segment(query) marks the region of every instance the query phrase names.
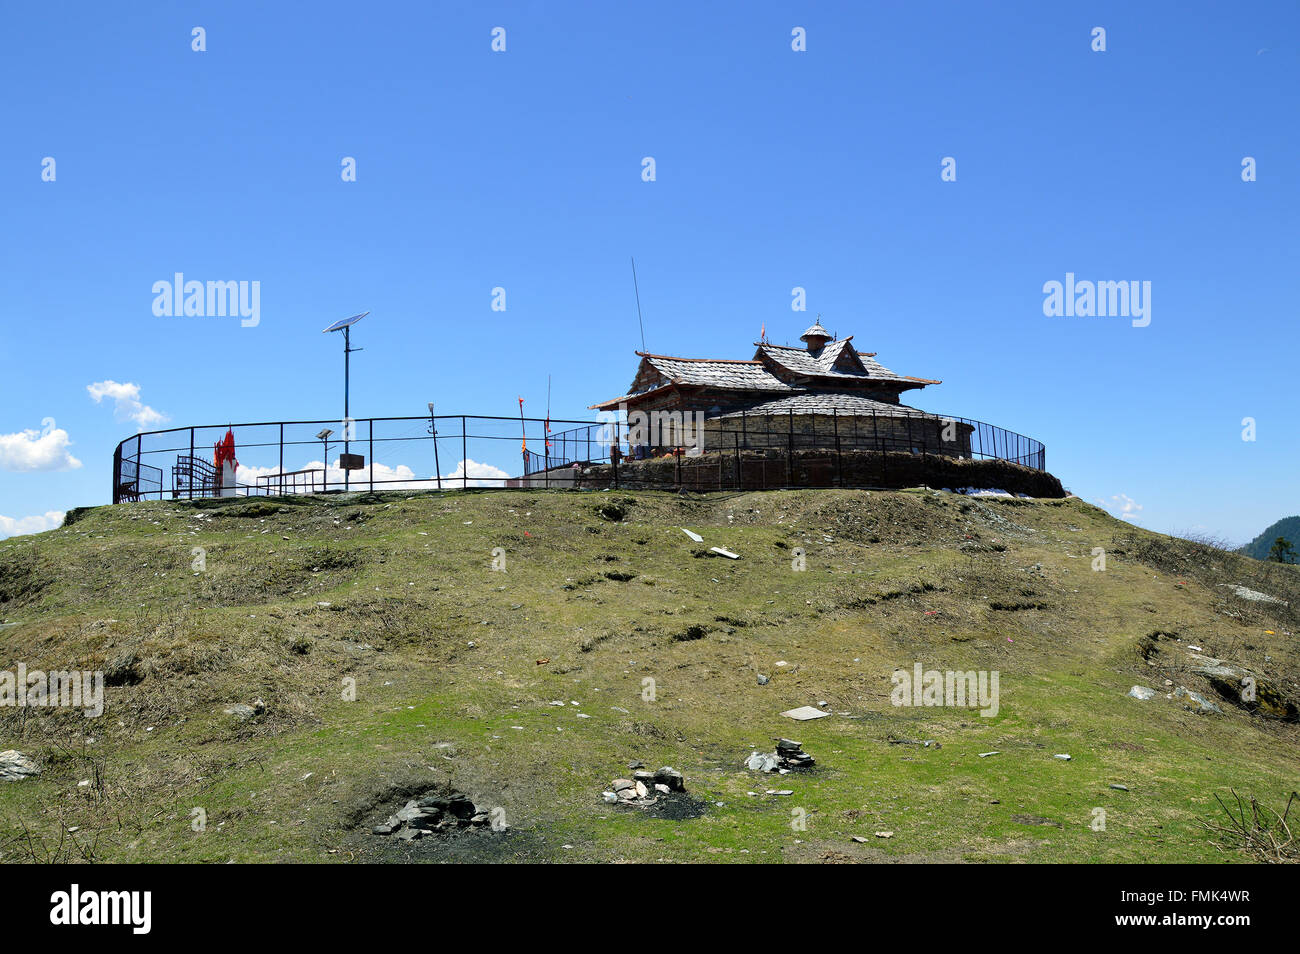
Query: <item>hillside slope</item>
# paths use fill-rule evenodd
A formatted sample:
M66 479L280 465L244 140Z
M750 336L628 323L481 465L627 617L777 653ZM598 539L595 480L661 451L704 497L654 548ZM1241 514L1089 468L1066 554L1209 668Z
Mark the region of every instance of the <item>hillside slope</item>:
M40 775L0 784L0 860L213 861L344 860L1083 861L1136 862L1249 860L1216 847L1204 827L1231 788L1279 809L1300 776L1300 730L1286 706L1300 698L1295 609L1300 572L1136 529L1079 500L988 499L918 491L799 491L680 497L664 493L480 492L130 504L75 513L63 530L0 541L0 669L106 669L112 683L101 719L60 708L0 708L0 750L21 750L41 767ZM403 842L370 831L409 797L446 784L500 813L509 829ZM927 669L999 671L999 711L891 705L892 672ZM659 812L606 803L600 794L635 761L681 770L689 795ZM812 772L765 776L743 766L751 751L770 751L778 735L798 740L818 762ZM1206 656L1257 675L1266 701L1243 707L1216 691ZM830 716L799 724L778 713L823 702ZM1205 711L1177 687L1196 691L1220 711ZM1158 690L1145 702L1127 695L1135 683ZM266 711L225 712L261 699Z
M1275 522L1242 548L1241 552L1257 560L1266 560L1275 541L1281 537L1291 542L1298 552L1300 552L1300 516L1291 516Z

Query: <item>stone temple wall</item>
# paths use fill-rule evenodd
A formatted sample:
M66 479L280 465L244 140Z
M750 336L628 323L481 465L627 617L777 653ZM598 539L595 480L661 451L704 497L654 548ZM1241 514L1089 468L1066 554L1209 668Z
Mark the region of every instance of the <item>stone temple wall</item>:
M786 487L906 488L911 487L996 489L1036 497L1060 498L1067 495L1058 479L1050 473L1005 460L964 458L898 451L884 452L815 448L795 449L769 448L734 451L708 451L699 457L669 457L646 460L622 460L616 469L610 464L588 465L576 473L577 487L596 489L612 488L711 491L771 489Z
M704 423L704 452L771 448L817 448L851 450L899 451L909 453L940 454L955 457L970 457L972 426L963 422L927 416L799 414L795 413L709 419Z

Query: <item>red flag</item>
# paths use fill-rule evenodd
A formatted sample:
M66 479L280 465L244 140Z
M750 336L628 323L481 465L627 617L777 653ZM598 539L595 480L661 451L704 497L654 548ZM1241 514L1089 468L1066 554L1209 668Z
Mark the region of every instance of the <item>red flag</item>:
M225 461L229 460L237 471L239 465L235 455L235 442L232 429L228 429L224 439L214 444L214 465L216 470L220 472Z

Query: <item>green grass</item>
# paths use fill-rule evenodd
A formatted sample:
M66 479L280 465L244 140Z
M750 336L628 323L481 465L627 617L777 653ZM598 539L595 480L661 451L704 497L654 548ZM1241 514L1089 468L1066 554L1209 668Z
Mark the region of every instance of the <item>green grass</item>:
M1297 727L1251 714L1222 699L1192 670L1187 643L1267 677L1294 701L1300 694L1292 608L1239 600L1218 583L1238 583L1293 601L1300 599L1300 572L1135 529L1078 500L974 500L916 489L902 492L797 491L682 497L661 493L481 492L132 504L83 512L65 529L0 542L0 621L0 667L97 669L124 650L138 653L143 682L109 689L103 718L50 709L0 709L0 749L17 748L39 761L41 776L0 785L0 859L160 862L407 860L736 861L1211 862L1250 859L1215 846L1202 824L1219 817L1214 795L1236 790L1280 808L1300 770ZM506 813L510 832L400 846L367 831L410 791L447 783ZM892 707L890 673L918 662L928 669L999 670L1001 711L990 719L972 709ZM601 802L600 792L635 759L682 770L701 817L672 820ZM742 768L745 756L780 735L799 739L818 762L813 773L763 777ZM1183 684L1219 701L1223 715L1196 715L1163 695ZM802 725L779 717L780 710L826 700L835 715ZM242 724L222 709L262 698L265 716ZM1126 697L1135 682L1162 690L1148 703ZM714 545L742 554L739 562L705 554ZM1094 547L1106 549L1107 570L1092 571ZM206 570L191 570L194 546L206 551ZM206 831L191 830L193 809L206 811ZM343 699L344 680L356 680L356 701ZM798 547L806 552L806 571L791 568ZM933 738L939 748L892 743Z

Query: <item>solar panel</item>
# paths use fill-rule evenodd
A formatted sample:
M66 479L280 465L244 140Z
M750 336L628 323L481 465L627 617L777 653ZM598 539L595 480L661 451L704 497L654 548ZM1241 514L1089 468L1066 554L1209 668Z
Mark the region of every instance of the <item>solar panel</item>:
M370 313L368 311L363 313L338 321L324 329L323 333L327 333L343 329L354 324Z

